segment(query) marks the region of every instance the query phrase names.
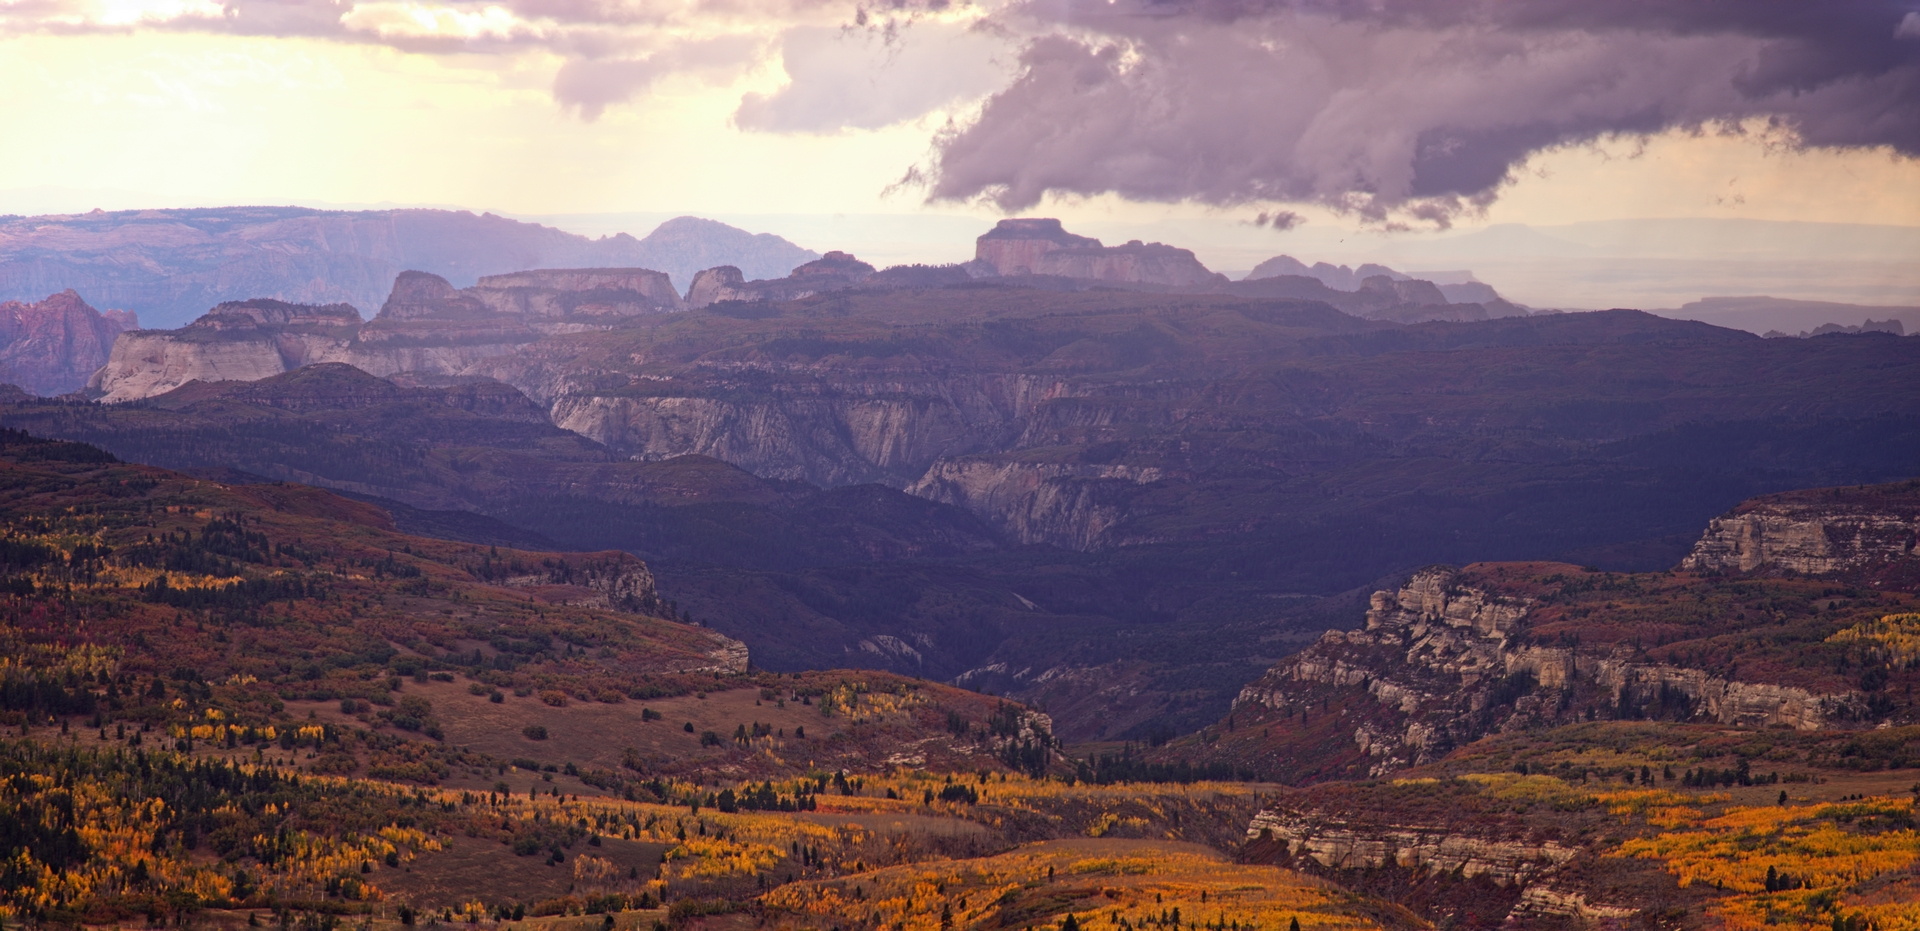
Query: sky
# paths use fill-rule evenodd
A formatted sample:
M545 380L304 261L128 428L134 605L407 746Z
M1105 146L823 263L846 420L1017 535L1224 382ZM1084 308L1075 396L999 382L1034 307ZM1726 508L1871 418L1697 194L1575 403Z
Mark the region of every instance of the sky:
M819 229L832 216L923 218L920 235L1007 215L1048 214L1090 231L1187 230L1205 258L1234 267L1267 252L1317 250L1329 256L1452 241L1464 232L1517 223L1546 227L1635 218L1717 218L1920 227L1920 1L1680 0L518 0L0 0L0 211L26 213L237 203L455 206L528 217L677 215L786 217L790 229ZM885 223L860 228L867 241L887 238Z

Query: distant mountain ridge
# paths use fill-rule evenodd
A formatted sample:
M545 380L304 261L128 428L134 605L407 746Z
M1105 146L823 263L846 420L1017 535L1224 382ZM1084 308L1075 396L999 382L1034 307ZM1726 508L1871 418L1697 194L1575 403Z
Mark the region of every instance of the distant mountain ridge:
M691 216L681 216L662 223L636 244L636 264L667 273L684 295L689 290L696 275L703 270L729 265L738 268L746 279L770 279L783 277L800 265L820 259L822 255L770 233L753 234L717 221Z
M313 304L348 303L366 312L379 307L399 272L411 269L441 275L457 287L472 286L481 276L550 268L645 268L667 271L683 289L698 269L727 263L778 276L817 255L778 238L689 217L671 221L642 240L622 232L594 239L490 214L428 209L333 211L294 207L227 207L202 209L101 211L78 215L0 218L0 299L35 300L70 288L91 302L135 310L153 327L181 326L217 303L258 298Z
M1287 276L1312 277L1333 290L1353 292L1365 290L1368 278L1382 276L1394 282L1418 280L1413 276L1376 263L1363 263L1356 268L1320 261L1310 266L1289 255L1278 255L1261 263L1240 280L1251 281ZM1484 303L1503 300L1493 287L1471 278L1471 273L1454 273L1464 275L1466 280L1434 283L1446 303Z
M1829 332L1889 332L1898 335L1920 331L1920 306L1885 306L1802 300L1757 295L1705 297L1672 310L1658 310L1650 312L1676 319L1689 319L1763 334L1780 336L1809 335L1817 336ZM1863 326L1878 321L1880 326ZM1838 329L1822 329L1830 325Z

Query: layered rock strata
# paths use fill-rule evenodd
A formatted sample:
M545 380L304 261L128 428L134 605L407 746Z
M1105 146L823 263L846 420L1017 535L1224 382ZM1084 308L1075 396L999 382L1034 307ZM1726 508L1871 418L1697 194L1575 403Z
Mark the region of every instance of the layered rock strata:
M1456 833L1444 827L1395 825L1384 828L1359 824L1318 811L1298 812L1270 809L1259 812L1250 822L1246 832L1248 840L1268 839L1283 846L1292 858L1309 858L1326 869L1376 869L1391 866L1442 873L1457 873L1466 878L1485 876L1500 884L1523 883L1537 875L1574 859L1580 851L1554 842L1534 843L1511 839L1491 839Z
M1368 707L1354 709L1351 736L1374 777L1436 760L1450 749L1489 733L1564 722L1561 696L1577 689L1596 691L1613 706L1641 706L1654 702L1686 709L1682 719L1731 725L1815 730L1856 714L1859 695L1818 695L1795 687L1728 680L1696 669L1633 661L1633 651L1623 646L1588 648L1522 644L1532 602L1464 585L1457 570L1437 566L1417 573L1398 592L1375 592L1363 630L1327 632L1315 645L1284 661L1240 693L1234 707L1255 705L1293 715L1314 704L1309 696L1318 686L1357 690Z
M378 316L365 322L356 308L346 304L316 306L261 299L224 303L180 330L124 332L86 387L103 402L122 402L160 395L193 381L253 381L316 363L341 362L378 376L412 373L455 375L466 373L478 360L509 354L546 336L606 328L633 316L679 310L682 304L666 275L651 270L622 268L542 270L487 277L473 288L457 289L439 275L415 271L400 273Z
M1900 495L1882 488L1871 491L1838 489L1770 496L1747 502L1728 515L1713 519L1682 564L1689 571L1747 573L1774 571L1823 576L1911 558L1920 544L1920 485L1916 484L1910 494Z

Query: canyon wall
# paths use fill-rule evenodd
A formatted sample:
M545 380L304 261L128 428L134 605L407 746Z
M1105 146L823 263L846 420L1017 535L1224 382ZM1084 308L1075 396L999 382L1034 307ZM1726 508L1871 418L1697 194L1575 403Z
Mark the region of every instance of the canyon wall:
M1714 519L1682 564L1690 571L1744 573L1782 571L1810 575L1824 575L1903 560L1913 555L1920 544L1920 494L1895 497L1878 490L1841 488L1770 496L1747 502L1730 514Z

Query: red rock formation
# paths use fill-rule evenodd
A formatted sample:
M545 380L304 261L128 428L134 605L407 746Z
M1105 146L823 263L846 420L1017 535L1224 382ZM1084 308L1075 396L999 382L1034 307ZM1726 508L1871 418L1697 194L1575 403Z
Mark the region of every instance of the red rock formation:
M11 301L0 303L0 381L11 382L40 395L64 394L81 388L93 372L105 363L118 333L139 326L135 313L113 309L102 313L89 306L75 291L69 289L34 304Z

